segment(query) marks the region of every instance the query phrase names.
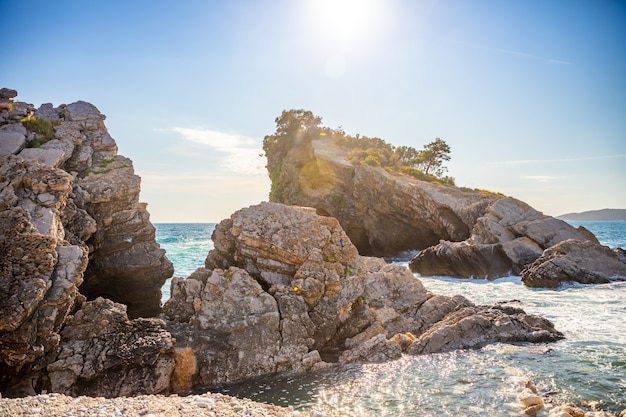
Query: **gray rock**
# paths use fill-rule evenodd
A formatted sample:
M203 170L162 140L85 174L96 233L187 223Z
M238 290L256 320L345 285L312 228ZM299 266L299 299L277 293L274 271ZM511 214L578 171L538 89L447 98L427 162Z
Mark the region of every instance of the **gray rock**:
M64 163L65 159L65 153L60 149L31 148L27 148L22 150L19 154L19 156L25 159L29 159L34 160L46 165L56 168L60 167Z
M26 143L26 139L24 134L18 132L14 132L0 131L0 155L13 155L17 154L24 149Z
M15 98L18 94L19 93L15 90L7 88L0 88L0 98L5 99L11 99Z

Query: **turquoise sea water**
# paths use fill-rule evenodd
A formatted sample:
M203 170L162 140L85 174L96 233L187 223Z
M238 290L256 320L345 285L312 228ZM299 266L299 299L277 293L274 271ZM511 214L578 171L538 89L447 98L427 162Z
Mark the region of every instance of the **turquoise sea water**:
M303 410L314 410L335 416L520 416L516 396L521 391L520 382L531 379L542 393L558 402L603 400L607 409L617 413L626 407L626 282L592 286L568 285L556 290L532 289L522 285L519 277L507 277L493 281L456 279L448 277L419 277L428 290L443 294L462 294L479 305L509 300L529 313L539 314L552 320L566 336L564 340L548 345L521 345L493 344L478 350L462 350L449 353L419 356L404 356L399 360L387 363L343 366L304 375L285 374L221 388L224 393ZM209 239L215 224L157 224L157 239L175 265L175 276L185 276L202 265L212 243ZM592 231L603 244L612 247L626 247L626 222L572 222L574 226L582 225ZM169 284L165 284L164 299L169 297ZM548 416L543 410L538 416Z

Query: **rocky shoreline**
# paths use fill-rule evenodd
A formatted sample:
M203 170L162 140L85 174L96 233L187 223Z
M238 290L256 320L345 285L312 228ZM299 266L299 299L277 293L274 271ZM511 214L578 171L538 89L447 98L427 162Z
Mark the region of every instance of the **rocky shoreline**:
M173 278L170 301L160 307L161 287L174 268L156 241L146 204L139 202L140 179L134 172L131 160L117 154L117 145L104 126L104 117L94 105L82 101L56 107L47 103L38 108L15 100L16 90L0 89L0 254L0 393L0 411L9 415L266 415L314 415L215 394L181 397L199 388L287 371L304 372L331 366L328 358L340 363L393 361L405 354L417 355L479 347L492 343L550 343L564 337L549 320L506 304L476 305L462 295L448 296L429 293L409 269L374 257L362 256L346 230L328 206L312 208L266 202L236 211L216 227L205 265L186 278ZM576 257L598 248L596 239L586 231L568 228L514 199L463 193L423 185L408 206L419 212L445 213L441 219L432 214L420 231L432 240L435 230L465 241L442 242L416 262L438 268L452 265L466 271L498 271L530 265L534 283L549 275L553 282L591 272L600 280L621 274L625 264L604 249L596 252L613 260L611 271L596 271L608 264L601 259L594 263L579 262ZM406 182L368 166L354 173L359 179L358 208L387 200L372 194L382 189L411 191ZM374 211L373 217L396 219L378 226L402 228L401 215ZM367 233L371 249L399 236L375 237ZM350 204L330 198L345 213ZM308 191L321 191L309 183Z

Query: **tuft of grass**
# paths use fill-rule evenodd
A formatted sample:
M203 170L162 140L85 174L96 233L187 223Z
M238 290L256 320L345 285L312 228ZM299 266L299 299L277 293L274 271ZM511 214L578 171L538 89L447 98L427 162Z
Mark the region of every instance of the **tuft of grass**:
M29 131L30 131L40 136L29 143L29 147L34 147L36 148L51 140L55 138L54 124L48 120L42 118L38 118L33 116L29 116L21 120L22 125Z

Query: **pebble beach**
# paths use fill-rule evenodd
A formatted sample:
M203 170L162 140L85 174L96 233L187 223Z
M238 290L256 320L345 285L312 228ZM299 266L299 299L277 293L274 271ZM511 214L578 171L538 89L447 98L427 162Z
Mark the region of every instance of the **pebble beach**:
M0 417L131 417L233 417L237 416L256 417L324 417L322 414L296 411L291 409L213 393L189 396L141 395L143 396L109 398L80 396L74 397L54 393L18 398L0 398Z

